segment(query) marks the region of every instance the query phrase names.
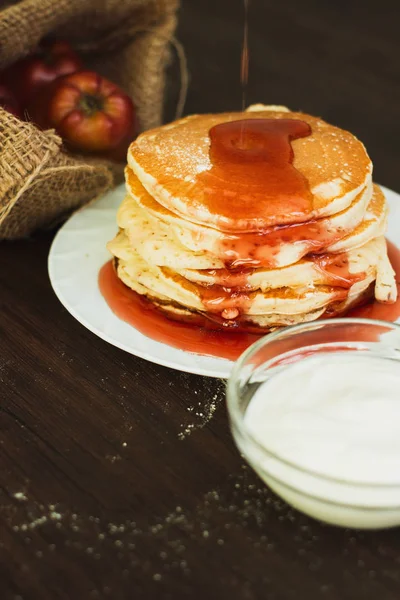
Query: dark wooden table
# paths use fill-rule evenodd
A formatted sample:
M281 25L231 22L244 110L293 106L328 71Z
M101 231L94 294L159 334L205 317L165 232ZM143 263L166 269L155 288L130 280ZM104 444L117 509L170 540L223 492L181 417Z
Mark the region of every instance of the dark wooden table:
M243 463L232 442L227 423L223 382L175 372L132 357L96 338L76 322L57 301L48 282L46 259L53 234L42 234L30 240L0 245L0 504L0 599L5 600L184 598L372 600L397 600L400 596L400 539L398 530L369 533L338 529L318 524L281 503ZM252 0L250 18L251 65L248 101L285 104L314 113L353 131L365 142L374 161L376 180L400 191L400 117L398 9L396 2L337 2ZM240 107L239 64L243 8L240 0L183 0L179 36L186 46L191 74L186 112L218 111ZM176 96L176 70L171 69L168 96L169 114Z

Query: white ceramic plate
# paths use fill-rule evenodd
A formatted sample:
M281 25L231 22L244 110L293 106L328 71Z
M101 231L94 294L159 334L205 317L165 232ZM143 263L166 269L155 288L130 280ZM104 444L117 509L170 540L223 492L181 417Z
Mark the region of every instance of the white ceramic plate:
M197 355L177 349L150 339L114 315L100 293L97 282L99 270L110 257L105 245L116 233L116 211L125 194L125 186L121 185L93 204L74 214L59 231L55 237L50 251L48 265L51 284L60 301L77 320L92 332L104 340L134 355L161 365L196 374L224 378L228 378L233 363L227 360ZM400 248L400 195L383 187L391 209L389 223L388 238Z

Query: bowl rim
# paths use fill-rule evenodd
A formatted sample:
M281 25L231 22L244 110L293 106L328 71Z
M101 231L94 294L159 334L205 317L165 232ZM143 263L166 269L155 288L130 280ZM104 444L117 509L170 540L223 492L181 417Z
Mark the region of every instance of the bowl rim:
M341 318L323 319L286 327L280 329L259 339L243 352L234 365L226 385L226 405L231 424L231 429L235 428L265 455L302 473L328 482L361 488L388 489L395 489L400 487L400 480L396 483L377 483L361 481L354 482L349 479L334 477L302 466L266 448L249 432L245 425L244 419L238 407L237 396L238 398L237 387L241 370L248 359L264 346L286 334L304 331L313 326L322 328L337 325L351 325L382 326L392 329L400 334L400 323L374 319L346 317ZM285 484L284 480L280 483Z

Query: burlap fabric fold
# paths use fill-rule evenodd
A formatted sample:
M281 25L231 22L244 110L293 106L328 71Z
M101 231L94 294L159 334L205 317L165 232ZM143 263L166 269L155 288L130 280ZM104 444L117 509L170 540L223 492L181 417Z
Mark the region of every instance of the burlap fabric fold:
M21 0L17 2L4 2L0 2L0 69L11 64L32 51L43 37L50 35L69 40L81 54L87 66L110 78L126 90L136 105L141 131L161 124L165 79L165 68L169 59L169 44L176 26L176 12L179 0ZM52 131L40 132L33 124L21 122L0 107L0 239L14 239L27 236L37 229L49 225L102 194L122 178L123 166L107 161L74 155L66 151L60 138Z

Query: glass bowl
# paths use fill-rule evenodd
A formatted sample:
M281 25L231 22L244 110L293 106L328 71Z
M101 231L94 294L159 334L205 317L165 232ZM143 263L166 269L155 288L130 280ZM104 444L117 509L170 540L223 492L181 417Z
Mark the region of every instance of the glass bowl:
M296 458L284 456L268 443L271 438L260 441L250 430L245 417L250 403L260 386L265 384L266 393L261 402L272 404L272 398L268 398L268 382L272 377L283 373L295 363L317 355L320 361L332 361L332 352L339 352L348 365L354 358L365 360L365 368L368 368L368 358L384 359L386 367L392 369L399 382L398 400L400 404L400 327L394 323L364 319L343 318L312 322L283 329L262 338L248 349L236 362L227 385L227 405L233 436L240 451L265 483L280 496L299 510L322 521L347 527L366 528L380 528L400 525L400 445L394 446L390 459L395 467L387 480L373 473L367 477L353 477L336 471L334 476L322 468L310 468ZM385 427L396 428L400 440L400 421L385 414L385 418L374 421L373 428L379 434L375 437L385 445ZM319 437L318 443L322 454L327 451L323 435ZM361 400L363 411L369 408L363 404L364 395ZM284 428L276 433L285 437ZM332 442L327 433L326 444ZM321 389L321 404L325 394ZM304 433L304 445L308 441ZM391 447L383 450L391 453ZM273 400L276 406L277 394ZM381 448L377 447L377 457Z

